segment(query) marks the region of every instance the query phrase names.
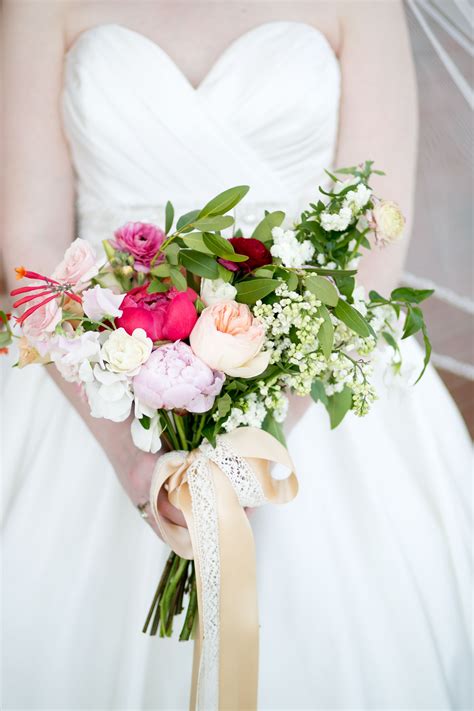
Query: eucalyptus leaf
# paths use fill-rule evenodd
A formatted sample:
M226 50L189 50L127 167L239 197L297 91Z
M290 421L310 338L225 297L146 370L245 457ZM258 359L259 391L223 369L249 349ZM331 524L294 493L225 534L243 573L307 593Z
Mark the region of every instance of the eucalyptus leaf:
M392 291L391 295L391 299L395 301L402 301L412 303L420 303L431 296L435 291L432 289L427 289L419 290L407 287L400 287Z
M333 348L334 338L334 328L328 309L322 305L319 309L319 314L324 320L318 332L318 339L323 355L328 361Z
M326 394L324 385L322 381L318 380L314 380L311 387L311 396L314 402L318 402L318 401L322 402L326 407L328 403L328 397Z
M178 263L179 246L176 242L172 242L164 251L167 260L171 265L176 266Z
M216 402L218 415L220 419L224 418L230 411L232 407L232 399L228 393L225 393L224 395L218 398Z
M180 237L180 238L186 247L207 254L212 254L212 251L205 245L202 233L198 232L193 232Z
M423 375L429 363L432 351L432 347L425 324L423 322L422 330L423 338L425 349L425 353L424 362L422 370L420 374L415 382L415 384L419 382Z
M286 440L281 425L275 419L271 413L267 413L267 414L262 424L262 429L277 439L282 445L286 447Z
M407 338L422 330L424 323L423 313L419 307L408 307L407 315L405 320L403 333L402 338L403 339Z
M179 231L188 226L190 229L195 220L197 219L199 214L199 210L193 210L181 216L178 220L175 228Z
M232 281L233 277L233 272L229 270L222 265L218 263L217 262L218 273L218 277L224 281L224 282L229 283Z
M397 342L394 337L391 333L387 331L382 331L382 335L385 341L397 352L399 351L399 347Z
M273 292L282 283L278 280L272 279L253 278L239 283L235 285L237 292L236 300L242 303L252 304Z
M336 393L328 398L328 402L326 406L330 419L330 423L331 429L335 429L342 421L347 413L351 409L352 403L352 390L346 386L340 393Z
M193 224L193 227L198 229L204 232L215 231L219 231L227 228L234 224L234 218L229 215L217 215L215 216L205 217L197 219Z
M248 192L250 186L237 186L226 190L215 197L206 204L197 215L198 219L209 216L223 215L238 204Z
M168 235L172 227L174 219L174 208L171 202L167 201L165 208L165 233Z
M180 251L180 262L190 272L204 278L213 279L217 278L218 274L217 263L213 257L191 249L184 249Z
M353 331L363 338L366 338L370 336L375 336L373 330L367 322L357 310L345 302L344 300L340 299L334 309L334 314Z
M157 280L152 280L147 289L148 294L149 293L163 293L167 291L169 287L161 281Z
M311 275L306 277L304 282L307 289L312 293L324 304L334 307L338 303L339 297L337 289L327 278L317 275Z
M162 277L168 277L170 274L171 266L167 263L163 263L151 269L151 273L153 276Z
M172 268L170 273L171 281L177 290L183 292L187 291L187 283L186 278L177 267Z
M285 217L285 213L281 211L273 211L275 212L267 213L254 230L251 236L252 238L257 239L263 242L269 242L272 240L272 236L271 232L274 227L279 227L282 223Z

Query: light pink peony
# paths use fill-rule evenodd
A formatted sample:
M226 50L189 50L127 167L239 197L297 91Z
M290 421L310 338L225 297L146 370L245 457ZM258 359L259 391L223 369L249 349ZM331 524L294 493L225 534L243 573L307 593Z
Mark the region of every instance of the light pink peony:
M265 370L269 363L270 353L262 351L265 338L265 328L258 320L254 318L248 306L234 301L216 304L207 308L203 311L190 335L190 342L193 352L210 367L234 377L250 378L260 374Z
M36 309L23 323L23 332L30 344L34 346L40 355L43 357L48 353L54 334L55 329L62 317L62 312L55 298L52 301Z
M120 250L130 253L134 258L134 266L137 271L148 272L150 267L150 263L152 259L165 240L166 236L162 230L152 224L137 222L129 222L124 225L115 232L115 239L114 246ZM157 262L162 261L165 255L159 255Z
M87 286L90 281L98 272L98 268L96 264L96 255L94 250L88 242L80 238L76 238L65 252L62 262L57 266L52 275L52 278L58 281L71 284L76 287L81 288Z
M224 374L220 372L215 372L194 355L190 347L182 342L163 345L153 352L133 380L133 385L136 398L142 403L152 408L169 410L182 409L196 413L202 413L210 410L213 405L215 398L221 391L225 378Z

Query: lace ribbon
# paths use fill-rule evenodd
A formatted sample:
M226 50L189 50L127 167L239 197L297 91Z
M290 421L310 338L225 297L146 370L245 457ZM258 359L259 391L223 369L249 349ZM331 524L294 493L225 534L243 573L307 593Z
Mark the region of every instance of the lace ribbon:
M258 673L258 623L255 550L252 532L243 507L257 507L267 502L286 503L296 496L298 484L288 452L278 441L266 432L248 426L218 437L215 449L207 441L193 452L175 451L159 458L153 477L150 498L152 510L164 539L179 556L195 560L199 614L199 627L196 639L191 702L191 710L210 711L216 709L249 710L257 708ZM175 525L160 515L157 504L161 487L166 489L169 501L184 513L188 529ZM286 479L273 479L270 473L270 463L279 463L291 471Z

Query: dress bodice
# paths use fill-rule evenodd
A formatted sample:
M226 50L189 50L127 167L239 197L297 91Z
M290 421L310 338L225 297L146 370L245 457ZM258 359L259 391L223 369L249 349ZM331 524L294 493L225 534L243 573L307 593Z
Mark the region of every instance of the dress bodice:
M340 81L338 61L323 34L304 23L273 22L259 26L239 38L225 50L198 88L194 89L168 55L149 38L118 25L101 25L82 33L67 54L63 102L64 125L71 149L77 180L79 230L82 237L98 242L126 220L145 220L163 223L163 207L169 198L180 213L200 206L217 193L233 185L247 184L252 187L237 216L243 227L252 229L265 209L283 208L295 215L300 206L315 198L318 184L323 180L323 170L332 163L337 133Z

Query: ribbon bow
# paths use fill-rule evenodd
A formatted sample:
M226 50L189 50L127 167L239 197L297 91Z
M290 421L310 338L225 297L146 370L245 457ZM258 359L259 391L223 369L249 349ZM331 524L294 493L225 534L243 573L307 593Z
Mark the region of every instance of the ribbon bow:
M218 437L215 449L207 441L191 452L179 451L169 452L158 460L153 477L150 496L152 510L164 539L179 557L195 560L199 615L194 658L190 709L211 709L248 710L257 709L258 669L258 622L255 549L251 528L243 507L256 507L268 502L285 504L296 496L298 484L288 452L273 436L257 428L244 427ZM183 512L188 528L177 526L161 516L156 505L161 487L166 489L169 501ZM271 463L281 464L291 471L286 479L273 479L270 472Z

